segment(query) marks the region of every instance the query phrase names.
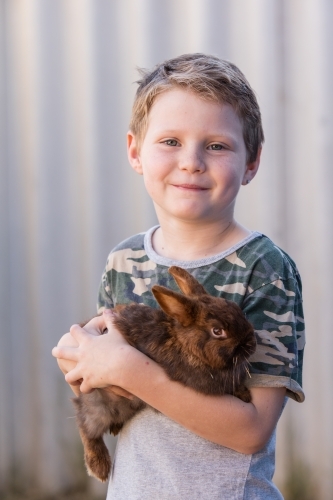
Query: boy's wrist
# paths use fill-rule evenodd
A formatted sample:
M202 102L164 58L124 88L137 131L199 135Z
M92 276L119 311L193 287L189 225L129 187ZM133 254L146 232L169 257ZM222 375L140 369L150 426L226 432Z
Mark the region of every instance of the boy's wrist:
M129 345L125 346L121 355L122 356L121 367L118 372L117 377L117 385L134 395L141 397L141 393L144 394L146 390L152 389L152 387L159 383L159 373L163 378L167 378L165 372L151 359L140 351Z
M138 356L142 355L142 353L130 345L126 344L118 347L117 352L118 365L115 377L112 381L112 385L115 385L129 391L129 387L133 378L137 361Z

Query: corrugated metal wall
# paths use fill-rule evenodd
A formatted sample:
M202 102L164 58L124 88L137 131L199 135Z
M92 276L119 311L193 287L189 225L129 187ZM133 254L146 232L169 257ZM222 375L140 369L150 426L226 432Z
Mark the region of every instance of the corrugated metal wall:
M257 92L262 109L266 138L261 170L254 182L241 193L237 214L244 224L267 234L291 254L297 262L303 278L308 336L304 380L307 399L303 406L290 402L280 424L277 479L281 485L289 481L289 490L302 499L311 498L310 483L315 484L315 499L332 499L333 484L333 445L332 362L333 340L331 321L333 270L332 266L333 240L332 207L333 103L331 96L333 85L333 2L329 0L0 0L0 301L1 323L0 352L0 482L3 492L13 481L27 489L36 486L46 493L60 491L79 483L81 457L67 388L49 352L70 325L93 314L98 284L108 251L121 239L150 227L156 220L141 181L126 163L125 137L136 78L135 66L149 67L162 60L185 52L204 51L232 60L242 69Z

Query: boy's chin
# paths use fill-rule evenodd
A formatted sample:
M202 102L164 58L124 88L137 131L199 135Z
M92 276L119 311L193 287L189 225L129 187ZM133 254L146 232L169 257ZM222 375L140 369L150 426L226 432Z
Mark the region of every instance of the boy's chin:
M172 221L185 223L210 224L215 223L220 224L225 219L230 220L230 216L233 217L233 211L229 204L227 210L222 206L215 207L210 204L205 204L198 201L181 200L176 199L160 204L155 201L153 201L157 217L161 225L165 222L168 223Z
M221 217L214 218L211 214L200 213L193 211L189 212L177 212L167 216L168 221L173 219L176 222L192 224L201 225L209 225L215 222L217 223L221 223ZM166 218L163 219L166 220Z

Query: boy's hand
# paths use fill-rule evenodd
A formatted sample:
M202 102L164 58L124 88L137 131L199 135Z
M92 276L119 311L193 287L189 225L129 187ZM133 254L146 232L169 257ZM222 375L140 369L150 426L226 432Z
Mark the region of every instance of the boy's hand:
M70 344L64 345L66 335L62 338L57 347L53 349L52 354L59 359L58 363L63 372L66 373L65 377L66 381L70 384L75 393L79 392L73 386L80 385L81 392L88 393L97 388L105 388L106 390L125 397L132 398L131 394L117 386L117 382L120 378L123 364L126 360L128 349L132 349L115 327L113 324L113 314L110 310L106 310L103 315L94 318L82 328L76 324L71 327L69 336L73 339ZM108 333L101 335L106 328L108 329Z

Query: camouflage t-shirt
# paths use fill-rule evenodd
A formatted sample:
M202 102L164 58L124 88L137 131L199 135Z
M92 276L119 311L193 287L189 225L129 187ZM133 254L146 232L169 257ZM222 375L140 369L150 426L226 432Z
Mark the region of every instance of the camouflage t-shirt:
M257 349L250 359L250 377L247 382L248 387L286 387L288 396L300 402L304 400L302 386L302 366L305 337L300 278L294 262L266 236L255 232L231 248L217 255L194 261L179 261L168 259L155 253L151 241L156 226L147 232L133 236L116 247L109 255L99 291L98 310L132 302L143 303L152 307L158 307L151 291L153 285L158 284L176 290L177 286L167 269L172 265L177 265L186 269L200 282L211 295L220 296L238 303L254 327L257 339ZM272 482L274 468L275 432L263 450L253 455L244 455L202 439L161 414L155 412L148 407L128 423L120 434L112 476L107 499L166 499L257 498L281 499L282 497ZM129 465L132 480L128 483ZM179 455L179 463L175 456L175 449ZM153 481L146 479L153 476Z

